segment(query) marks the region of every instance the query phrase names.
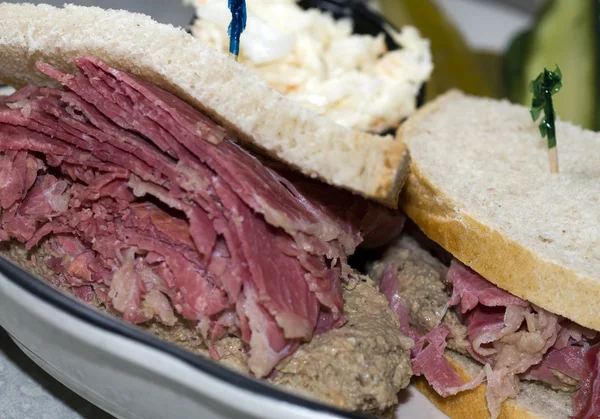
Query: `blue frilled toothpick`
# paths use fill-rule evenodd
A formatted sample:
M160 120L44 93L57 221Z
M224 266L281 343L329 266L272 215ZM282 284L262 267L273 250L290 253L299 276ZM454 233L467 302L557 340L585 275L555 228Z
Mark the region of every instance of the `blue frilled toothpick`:
M228 29L228 33L230 38L230 53L232 54L237 58L239 54L240 44L240 37L246 26L247 15L246 10L246 4L245 0L228 0L229 9L230 9L232 17L231 22Z

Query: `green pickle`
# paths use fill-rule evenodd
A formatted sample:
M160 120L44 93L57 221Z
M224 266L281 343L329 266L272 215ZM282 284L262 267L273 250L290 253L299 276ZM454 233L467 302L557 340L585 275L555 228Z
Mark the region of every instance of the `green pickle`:
M514 39L505 54L499 55L471 51L460 33L437 6L433 0L379 0L380 9L386 18L397 27L408 25L415 26L430 41L435 68L427 87L427 101L452 88L456 88L473 95L493 97L507 97L512 101L529 107L531 103L530 84L544 68L554 69L557 64L563 72L564 86L554 103L558 119L569 121L588 129L600 130L600 0L553 0L540 10L531 29L521 34Z
M427 101L452 88L456 88L473 95L496 97L501 95L500 84L494 82L494 75L487 74L482 69L478 56L471 51L460 33L437 6L430 0L379 0L379 5L384 16L396 27L411 25L419 29L422 35L430 40L435 68L430 80L427 84Z
M509 98L514 102L529 106L531 105L530 83L544 68L553 69L556 65L560 66L563 74L564 86L560 94L555 98L554 103L557 115L561 120L568 121L588 129L600 130L599 105L599 88L600 8L600 0L553 0L539 13L533 28L515 38L504 57L505 83Z

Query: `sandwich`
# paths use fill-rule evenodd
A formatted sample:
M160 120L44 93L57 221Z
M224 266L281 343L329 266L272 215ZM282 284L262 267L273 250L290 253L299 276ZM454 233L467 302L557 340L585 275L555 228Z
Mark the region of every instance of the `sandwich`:
M18 90L0 100L0 254L80 300L168 340L241 371L345 409L382 413L397 404L397 393L408 384L412 374L409 357L411 341L398 333L400 323L370 279L350 268L347 258L359 247L381 247L400 234L405 218L395 207L408 170L409 153L400 139L374 135L344 127L284 97L233 59L210 48L181 29L156 23L144 15L68 5L63 8L1 3L0 8L0 81Z
M598 227L600 223L600 135L566 123L556 122L561 173L551 174L547 158L547 146L526 108L501 101L472 97L453 91L431 102L400 127L397 135L411 150L411 170L400 204L413 223L412 234L401 237L368 269L398 316L403 333L415 340L411 356L417 387L451 418L600 418L600 245Z

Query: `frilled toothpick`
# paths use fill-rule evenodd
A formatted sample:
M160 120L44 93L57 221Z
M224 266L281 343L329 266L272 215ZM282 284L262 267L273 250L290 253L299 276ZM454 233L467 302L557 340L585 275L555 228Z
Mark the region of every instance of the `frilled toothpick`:
M228 29L228 33L230 38L230 53L234 55L237 61L239 55L240 43L240 37L246 26L247 15L246 8L246 4L245 0L228 0L229 9L230 9L232 17L231 22Z
M542 137L547 137L548 141L548 154L551 173L555 174L559 172L556 131L555 124L555 112L553 104L552 96L558 92L562 86L562 73L557 65L555 71L550 71L546 69L531 83L530 90L533 94L531 110L530 111L532 118L535 123L539 118L543 110L544 115L539 124L539 129Z

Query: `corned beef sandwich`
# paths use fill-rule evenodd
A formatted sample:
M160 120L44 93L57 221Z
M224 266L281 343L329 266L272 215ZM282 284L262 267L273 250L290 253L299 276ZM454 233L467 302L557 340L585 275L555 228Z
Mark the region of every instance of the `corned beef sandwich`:
M420 241L429 251L422 249L413 238L403 236L369 270L400 319L402 331L417 342L411 353L413 373L424 378L417 381L418 388L451 418L600 418L600 230L600 135L558 121L557 126L560 174L551 174L547 157L547 144L532 121L528 109L505 102L469 97L455 91L429 104L400 128L398 136L411 150L411 170L401 202L407 214L427 237Z
M208 48L182 30L156 23L144 16L95 8L19 5L0 3L0 80L19 89L0 100L0 252L81 299L186 346L208 351L214 359L233 357L237 367L348 409L383 411L397 403L397 392L408 384L411 375L408 352L411 343L397 333L398 321L370 281L352 271L347 261L358 246L380 247L399 235L405 218L393 209L408 168L408 153L400 140L366 134L342 127L284 98L228 57ZM336 386L337 375L358 367L358 359L371 369L365 382ZM337 357L345 362L339 365L323 351L351 338L358 344ZM314 377L294 363L300 356L323 373Z

